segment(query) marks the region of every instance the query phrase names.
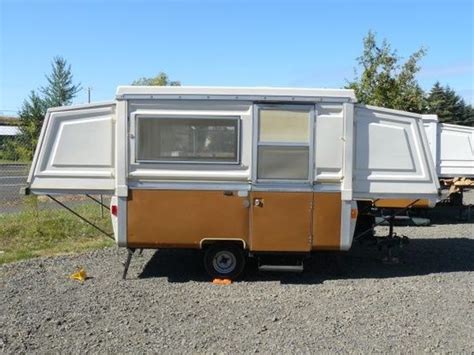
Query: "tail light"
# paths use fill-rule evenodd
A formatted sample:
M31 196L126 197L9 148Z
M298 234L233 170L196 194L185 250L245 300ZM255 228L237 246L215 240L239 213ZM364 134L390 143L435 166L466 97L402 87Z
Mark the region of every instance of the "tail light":
M116 217L117 217L118 210L118 206L116 205L112 205L111 208L111 214Z

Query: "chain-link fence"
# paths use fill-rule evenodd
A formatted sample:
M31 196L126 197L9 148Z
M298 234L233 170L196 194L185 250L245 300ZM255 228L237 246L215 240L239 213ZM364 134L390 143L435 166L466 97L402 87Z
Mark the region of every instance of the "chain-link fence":
M27 209L52 209L62 207L46 196L25 196L20 193L21 189L26 186L27 179L31 164L27 162L0 162L0 214L8 214L21 212ZM64 203L76 206L87 204L98 204L89 197L82 195L55 195L55 198ZM96 195L91 197L101 202L106 206L111 202L109 196ZM99 204L101 217L106 215L107 206L102 208ZM31 202L34 199L34 203Z
M20 195L20 189L25 186L29 170L30 163L4 162L0 162L0 214L5 213L17 212L21 210L24 202L24 197Z

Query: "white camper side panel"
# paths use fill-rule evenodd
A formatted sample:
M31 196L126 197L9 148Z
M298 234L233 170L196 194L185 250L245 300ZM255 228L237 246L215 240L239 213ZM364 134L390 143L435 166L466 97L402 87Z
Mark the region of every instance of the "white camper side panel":
M423 123L428 143L431 153L436 172L439 176L439 149L438 134L439 136L438 127L438 120L437 115L427 114L426 115L422 115Z
M45 119L28 180L30 191L37 194L45 193L94 192L113 193L115 186L114 180L115 136L115 103L96 104L57 108L49 110Z
M439 158L439 170L438 172L440 177L474 177L474 127L446 124L438 124Z
M361 198L423 198L436 199L438 188L438 182L420 115L399 111L369 106L355 105L354 150L354 196Z
M340 183L342 177L344 134L343 127L344 129L343 105L339 103L322 103L316 105L316 111L315 154L315 171L314 175L316 181L324 183L325 182Z

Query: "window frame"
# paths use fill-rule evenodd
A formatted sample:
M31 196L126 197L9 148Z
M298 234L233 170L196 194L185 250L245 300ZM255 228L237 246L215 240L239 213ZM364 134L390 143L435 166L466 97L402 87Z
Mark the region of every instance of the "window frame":
M305 184L312 183L314 179L314 168L315 146L314 142L315 132L315 116L316 114L315 105L301 104L296 103L294 104L255 104L253 112L254 114L253 131L253 148L254 146L252 157L253 162L252 171L252 179L254 183L262 183ZM265 178L258 178L258 154L260 146L289 147L308 147L308 175L306 179L287 179ZM304 111L308 113L308 117L309 123L308 127L309 131L309 141L306 143L286 142L282 141L278 142L270 142L260 141L260 110L273 110Z
M135 113L131 122L131 138L135 141L130 146L134 149L131 153L134 164L159 164L182 165L218 165L231 166L240 165L241 161L241 138L242 120L240 115L221 115L223 114L214 115L206 113L201 115L191 114L181 114L177 115L172 113L167 114L165 113ZM206 160L177 160L155 159L138 159L138 145L140 140L139 133L140 118L163 120L197 120L201 121L206 120L229 120L235 122L237 131L236 142L237 153L235 159L231 161Z

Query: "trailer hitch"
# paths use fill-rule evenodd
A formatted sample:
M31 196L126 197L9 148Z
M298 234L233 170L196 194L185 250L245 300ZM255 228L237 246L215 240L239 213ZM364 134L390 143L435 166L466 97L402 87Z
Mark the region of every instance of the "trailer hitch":
M395 264L399 262L399 256L394 255L394 251L400 251L405 245L409 244L409 238L406 236L398 236L394 231L395 217L404 213L418 202L419 199L413 201L403 208L395 212L393 212L388 216L382 216L382 220L379 222L374 224L371 228L360 233L353 239L360 242L366 241L371 245L377 246L378 250L382 252L386 251L386 255L382 258L383 262ZM368 232L375 227L380 225L385 222L389 222L389 231L387 236L381 237L377 237Z
M356 241L360 241L367 238L364 238L373 228L378 226L386 222L389 222L389 226L390 228L388 237L392 235L393 235L393 230L395 217L400 215L404 213L416 204L419 200L420 199L417 199L413 201L408 205L394 213L393 213L388 216L382 216L382 220L381 221L376 223L370 228L365 230L354 237L355 242ZM370 236L369 239L371 239ZM361 214L360 212L359 215Z
M395 264L399 263L399 258L400 250L409 244L409 239L407 236L401 235L400 236L393 232L393 228L390 228L389 234L385 236L375 236L365 237L359 241L365 240L367 246L368 245L375 246L378 250L378 251L383 253L382 260L384 263L391 264ZM392 222L389 223L393 227Z
M400 250L406 245L409 244L409 238L406 236L398 236L395 232L392 236L381 237L377 238L377 246L378 250L386 254L382 257L382 262L389 264L398 264L400 260L399 259Z

